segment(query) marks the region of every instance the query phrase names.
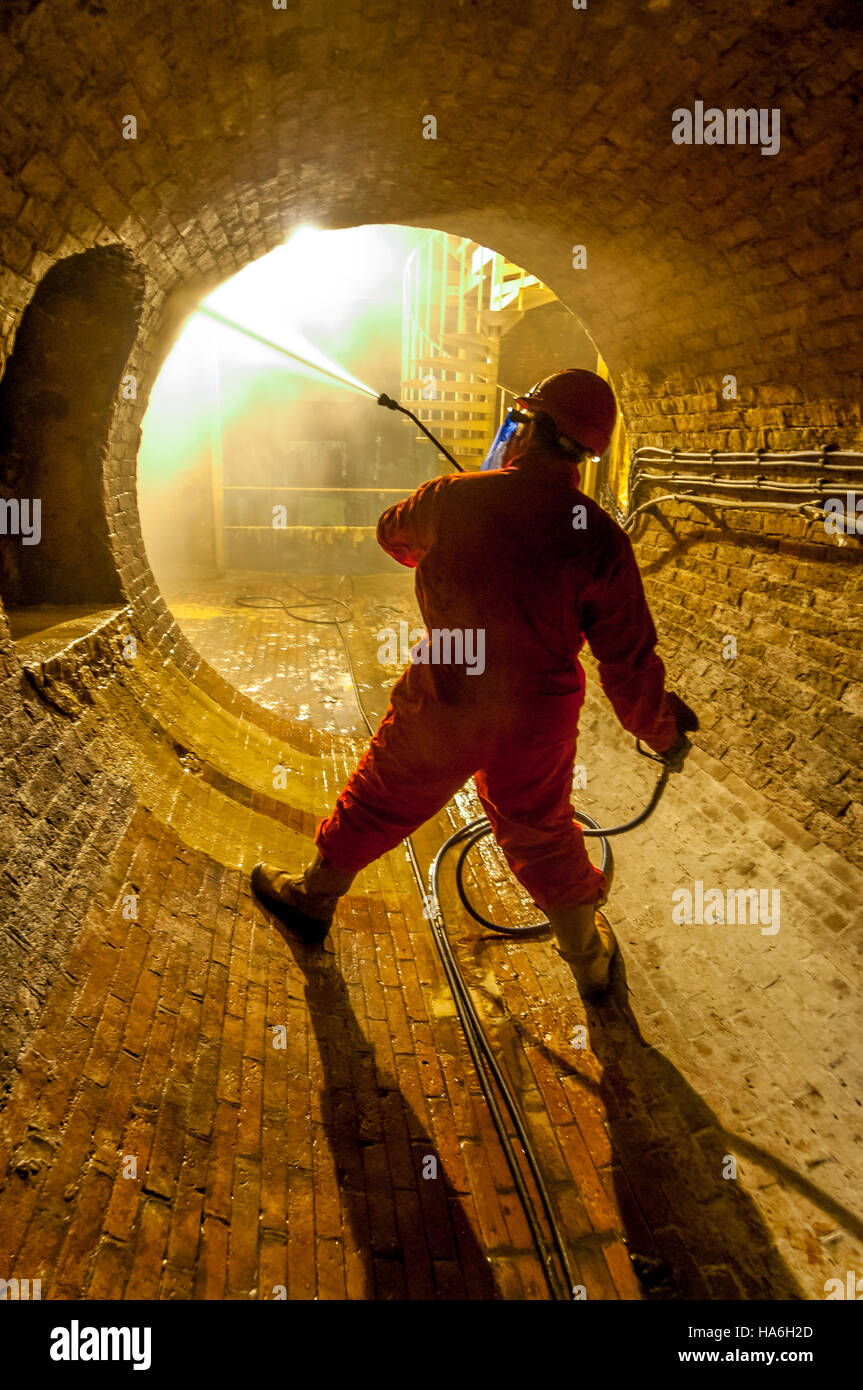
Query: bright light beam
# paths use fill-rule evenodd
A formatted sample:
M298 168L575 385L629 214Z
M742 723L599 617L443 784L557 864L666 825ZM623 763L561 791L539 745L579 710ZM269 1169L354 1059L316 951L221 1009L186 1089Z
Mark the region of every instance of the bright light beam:
M209 308L201 307L196 312L207 316L226 327L247 337L266 347L303 364L361 393L377 399L379 392L365 385L326 368L313 361L287 349L271 340L229 319Z

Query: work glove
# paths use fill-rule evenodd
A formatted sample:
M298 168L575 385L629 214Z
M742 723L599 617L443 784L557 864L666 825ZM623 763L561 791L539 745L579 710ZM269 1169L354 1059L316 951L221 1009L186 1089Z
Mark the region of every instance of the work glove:
M669 698L677 725L678 737L670 747L659 755L670 772L681 772L692 745L686 734L698 730L699 720L694 711L677 695L670 691Z
M692 746L690 741L684 734L680 734L670 748L657 755L670 772L682 772L686 757Z

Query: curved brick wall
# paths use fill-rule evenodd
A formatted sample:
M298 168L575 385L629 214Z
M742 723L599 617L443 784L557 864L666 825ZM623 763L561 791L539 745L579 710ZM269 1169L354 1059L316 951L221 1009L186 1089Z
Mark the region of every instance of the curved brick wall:
M663 506L662 520L638 521L635 540L645 585L673 678L699 712L702 723L696 743L720 762L717 775L742 780L758 796L746 796L768 814L773 810L798 822L812 837L805 846L824 841L857 865L863 864L863 777L860 754L863 743L863 571L859 541L842 548L820 528L805 530L799 519L757 511L709 512L685 502Z
M304 3L279 12L260 0L213 0L196 8L108 0L99 10L47 0L9 9L0 36L6 115L0 142L0 352L8 359L23 311L52 264L89 248L120 243L146 273L146 305L127 369L138 377L137 401L117 401L107 446L105 508L118 575L139 629L235 709L248 703L202 666L161 601L142 550L135 500L135 465L140 422L155 374L183 318L207 289L279 243L297 221L333 226L397 221L461 232L495 247L542 277L582 321L607 362L622 402L630 443L716 448L862 446L859 317L863 235L855 129L861 40L855 4L607 3L581 11L546 4L413 6ZM661 521L643 522L637 535L670 663L684 692L706 707L704 746L816 833L850 853L861 797L852 735L861 731L853 612L859 612L859 553L770 533L757 521L748 537L733 522L711 531L693 514L677 513L672 544ZM781 149L679 146L671 142L671 112L697 102L781 110ZM0 624L6 752L18 764L30 752L34 720L43 753L58 734L28 696L5 624ZM720 664L714 641L730 606L751 643L732 672ZM574 245L587 248L587 269L572 268ZM720 393L729 372L738 380L735 400ZM137 119L137 139L123 139L124 117ZM422 138L427 115L437 119L437 139Z

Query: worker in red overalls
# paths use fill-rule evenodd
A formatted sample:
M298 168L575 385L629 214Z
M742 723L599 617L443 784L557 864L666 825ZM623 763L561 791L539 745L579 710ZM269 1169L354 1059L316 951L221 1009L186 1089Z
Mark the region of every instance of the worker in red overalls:
M614 520L579 489L579 463L606 450L614 427L617 408L609 385L591 372L572 369L550 376L517 402L514 432L491 470L437 477L385 512L378 522L377 541L398 562L416 569L416 595L430 638L397 682L382 723L331 812L316 831L317 854L300 878L260 863L251 875L254 889L305 941L322 941L330 928L336 904L357 873L439 812L470 777L511 871L549 919L558 945L584 993L597 994L607 987L615 943L609 924L596 910L608 888L603 874L591 864L570 802L579 714L586 682L578 654L586 639L599 664L600 680L621 724L679 771L690 745L684 734L698 723L680 698L666 692L664 666L655 651L656 637L630 541ZM430 641L438 633L463 635L462 651L484 652L484 662L452 664L453 643Z

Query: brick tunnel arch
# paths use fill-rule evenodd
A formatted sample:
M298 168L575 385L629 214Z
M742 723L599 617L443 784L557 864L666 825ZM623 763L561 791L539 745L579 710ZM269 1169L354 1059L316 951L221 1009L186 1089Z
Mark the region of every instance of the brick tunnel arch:
M561 254L534 222L473 212L437 218L430 210L402 223L454 233L491 246L547 283L608 363L631 451L643 445L682 449L800 449L810 446L852 445L861 438L856 400L860 376L828 377L810 360L805 391L795 375L794 334L776 339L782 355L774 362L764 356L752 306L735 315L708 267L699 268L700 299L692 294L692 265L687 266L687 288L694 314L670 331L665 312L658 334L642 325L656 313L656 302L679 280L675 269L659 285L650 282L650 263L641 261L646 283L639 283L634 265L626 266L627 298L639 310L623 318L613 304L623 297L615 287L609 302L600 286L604 277L611 286L626 262L623 252L608 255L603 243L617 234L613 224L598 227L596 252L608 261L586 287L583 272L572 268L579 242ZM152 299L132 356L139 384L136 399L118 401L108 443L104 478L111 540L124 594L158 641L171 642L177 658L199 670L198 663L170 617L146 559L135 502L139 435L151 388L182 326L204 296L245 264L274 248L268 244L232 258L230 271L210 273L195 284L177 287L164 295L151 287ZM400 195L375 200L372 216L356 220L334 217L330 208L315 211L315 225L331 229L396 221ZM669 236L668 258L683 244L677 232ZM681 348L693 366L685 375L677 365ZM729 398L722 388L732 372L734 395ZM720 315L736 327L715 328ZM791 317L803 324L802 310ZM571 262L562 273L561 260Z
M443 218L426 202L424 213L403 223L455 232L499 250L549 285L601 350L615 384L631 452L643 446L685 450L793 450L861 446L859 360L846 346L857 332L848 316L849 293L834 270L837 248L802 250L778 300L776 267L756 265L757 232L749 226L746 245L715 252L725 274L719 279L711 262L688 262L685 289L679 290L675 254L692 255L692 246L672 227L659 263L642 251L630 259L612 242L617 230L610 222L597 230L590 282L574 264L574 243L561 252L560 237L514 216L471 212ZM694 698L725 703L699 741L756 792L780 796L804 829L817 828L833 847L863 864L859 827L863 820L859 775L849 738L863 710L863 676L850 628L834 612L855 602L858 550L838 550L834 542L790 520L780 533L755 514L706 518L693 509L678 511L676 544L654 538L656 523L638 527L651 599L674 642L700 662L698 675L684 669L682 657L672 658L672 672ZM254 706L208 666L173 619L147 563L135 504L137 443L150 388L186 316L223 276L210 274L200 284L157 297L132 355L142 386L135 401L119 401L105 466L110 529L119 576L139 625L166 655L232 709L258 720ZM732 585L707 581L708 598L679 597L702 582L691 575L702 554L725 575L733 547L744 547L743 563L732 567ZM792 585L786 621L802 624L793 657L769 614L773 585ZM723 636L742 625L751 634L753 656L731 664L717 655ZM374 223L394 222L405 195L397 188L373 199ZM318 207L315 225L339 227L357 224ZM802 736L795 710L821 741L816 754ZM818 575L814 610L797 577ZM827 295L815 317L807 308L808 296L822 287ZM816 646L823 629L836 633L838 651ZM727 292L739 275L747 291ZM792 693L797 679L803 679L808 693Z
M6 966L0 979L1 1138L13 1160L0 1214L18 1232L16 1182L31 1182L21 1248L42 1260L52 1296L263 1296L290 1271L291 1297L390 1296L397 1241L384 1221L366 1284L348 1224L324 1230L328 1256L345 1240L343 1278L288 1255L287 1215L311 1245L305 1214L317 1181L332 1221L344 1172L363 1175L349 1131L353 1085L372 1127L381 1115L467 1161L491 1141L483 1120L465 1134L419 1127L397 1084L446 1119L449 1070L467 1065L449 1018L442 1016L414 886L395 857L349 906L359 951L345 938L345 988L302 970L265 936L248 898L250 855L300 855L353 749L295 723L272 720L209 671L174 623L143 555L134 491L140 421L152 383L178 326L205 293L305 222L331 228L392 221L468 235L534 271L587 326L612 372L633 448L861 448L860 271L863 228L857 149L859 14L855 3L607 3L587 7L453 5L437 32L423 7L301 4L283 12L257 0L212 0L204 23L161 0L70 7L57 0L23 0L2 19L9 82L0 154L0 334L8 359L26 305L51 266L110 243L135 257L147 276L140 329L128 363L139 398L118 403L108 438L103 505L114 566L105 588L129 611L25 678L0 611L0 739L6 856L0 876ZM590 1213L573 1204L591 1297L639 1297L623 1238L633 1232L606 1198L624 1172L620 1211L644 1210L685 1297L772 1297L788 1288L772 1237L810 1297L822 1297L823 1275L859 1261L860 1223L848 1209L861 1179L843 1124L856 1133L850 1000L858 978L863 671L859 653L859 554L787 522L769 529L755 509L735 522L680 504L641 523L635 537L673 682L704 716L691 781L661 809L655 841L628 843L628 872L615 887L635 1007L651 1021L648 1048L630 1014L589 1040L604 1079L596 1092L567 1060L583 1014L567 999L548 1048L547 1007L529 996L530 959L508 956L494 996L528 1019L538 1045L521 1059L531 1108L560 1118L559 1172L574 1174ZM747 945L669 929L658 843L684 880L753 876L788 893L781 934ZM346 1104L301 1135L269 1093L259 1150L240 1132L235 1189L219 1155L232 1154L243 1084L257 1085L272 1005L297 1026L292 1115L311 1113L314 1084L339 1087ZM782 150L674 145L670 113L702 99L720 107L782 109ZM597 748L599 818L618 815L620 790L642 799L630 748L592 705L582 735ZM507 1193L490 1193L480 1245L508 1250ZM114 1157L152 1142L145 1192L123 1184ZM524 1278L503 1259L506 1297L541 1296L527 1256ZM715 1181L732 1140L751 1166L742 1184ZM482 990L498 963L490 946L469 940ZM543 990L562 1001L567 984L539 949ZM273 796L272 767L288 748L293 776L286 793ZM291 1193L269 1182L283 1152L291 1153ZM726 632L746 636L735 668L719 652ZM253 1188L260 1154L269 1185L262 1214ZM383 1079L371 1064L368 1037L392 1065ZM663 1227L662 1186L682 1202ZM316 1036L328 1075L306 1070ZM363 1063L340 1078L335 1062L348 1053ZM454 1241L437 1261L452 1276ZM744 1252L729 1256L725 1224Z

